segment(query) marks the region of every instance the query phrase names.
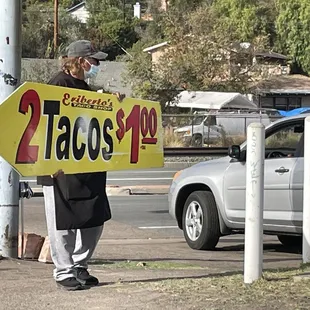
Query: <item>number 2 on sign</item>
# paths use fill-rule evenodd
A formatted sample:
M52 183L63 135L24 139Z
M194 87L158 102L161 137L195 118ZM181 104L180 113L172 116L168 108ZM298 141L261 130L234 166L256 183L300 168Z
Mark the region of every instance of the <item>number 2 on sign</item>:
M35 163L38 158L38 154L39 146L31 146L30 142L36 131L39 124L41 112L40 99L38 93L34 90L31 89L24 93L21 99L19 107L19 112L23 114L27 113L31 106L31 115L30 120L26 129L22 137L18 147L16 158L16 164L24 164Z
M157 138L155 138L157 131L157 114L155 109L153 107L150 111L145 107L141 109L140 105L135 105L132 109L129 115L126 119L125 125L123 119L125 116L123 109L119 110L116 115L116 120L119 128L116 132L117 137L120 143L126 133L131 129L132 133L131 142L131 148L130 163L134 164L138 162L139 158L140 140L140 132L142 136L142 144L157 144Z

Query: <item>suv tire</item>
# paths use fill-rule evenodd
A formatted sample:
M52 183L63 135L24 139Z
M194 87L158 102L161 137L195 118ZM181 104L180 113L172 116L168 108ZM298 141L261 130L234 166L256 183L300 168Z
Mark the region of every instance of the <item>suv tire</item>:
M186 201L184 206L182 220L183 228L183 232L187 243L191 248L199 250L213 250L216 246L220 237L220 230L217 206L213 194L207 191L196 191L191 193Z

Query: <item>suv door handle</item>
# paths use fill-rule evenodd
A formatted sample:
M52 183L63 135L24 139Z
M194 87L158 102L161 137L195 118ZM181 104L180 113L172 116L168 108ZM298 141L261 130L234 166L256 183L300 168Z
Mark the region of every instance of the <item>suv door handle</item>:
M276 173L281 173L281 174L289 172L289 169L286 169L285 167L281 167L275 170Z

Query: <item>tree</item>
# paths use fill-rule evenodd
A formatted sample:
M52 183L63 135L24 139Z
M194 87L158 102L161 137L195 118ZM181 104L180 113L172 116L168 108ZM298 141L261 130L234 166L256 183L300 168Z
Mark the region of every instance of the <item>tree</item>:
M22 56L25 58L53 58L54 55L53 50L53 7L41 4L36 4L34 5L28 6L24 12L22 30ZM60 49L70 42L78 39L84 36L84 25L66 13L65 9L60 9L59 16L59 37Z
M256 36L267 36L269 39L269 45L273 46L276 37L275 28L275 4L274 0L215 0L212 6L215 12L216 21L215 26L221 29L229 36L232 41L238 41L251 42Z
M133 18L133 5L137 1L129 0L109 0L103 1L89 0L87 3L87 8L90 14L90 17L88 22L89 36L96 46L109 54L108 59L113 60L119 55L124 54L127 49L131 48L134 43L138 41L139 37L136 28L141 22ZM143 0L141 4L144 4Z
M199 7L204 4L210 4L214 1L208 0L171 0L167 1L169 9L170 11L171 9L175 11L176 12L182 13L186 13L190 11L193 11Z
M287 1L281 0L277 0L277 8L278 14L276 23L278 36L279 38L278 43L284 53L288 53L293 59L300 71L310 74L310 4L308 0L293 0Z
M34 5L41 4L49 6L52 6L54 2L54 0L23 0L23 7L25 8ZM61 0L59 3L61 7L66 9L69 8L70 8L82 2L84 0Z
M264 36L251 37L252 48L244 48L240 45L232 44L231 37L218 24L216 19L218 12L214 6L204 5L182 16L173 14L169 11L165 19L165 39L169 41L169 47L157 63L153 66L149 55L142 52L144 46L139 43L135 45L131 52L133 57L128 64L128 74L127 79L131 81L133 88L134 96L152 100L159 100L163 105L183 89L194 90L235 91L245 92L249 85L260 72L258 67L253 62L254 52L266 44Z

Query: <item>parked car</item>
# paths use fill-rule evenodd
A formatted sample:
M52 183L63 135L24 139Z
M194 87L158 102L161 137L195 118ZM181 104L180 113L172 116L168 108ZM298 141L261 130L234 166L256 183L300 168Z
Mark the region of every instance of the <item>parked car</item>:
M177 173L170 188L169 197L169 212L176 220L179 228L183 230L186 241L191 248L202 250L210 250L215 248L221 236L237 233L243 233L245 228L246 175L246 142L239 146L235 145L230 147L228 156L219 159L202 162ZM276 120L266 128L266 139L264 197L264 233L276 235L284 245L300 244L302 232L303 184L304 157L303 159L304 120L310 113Z

